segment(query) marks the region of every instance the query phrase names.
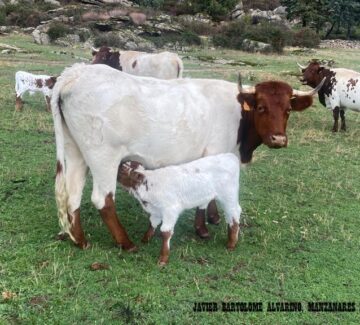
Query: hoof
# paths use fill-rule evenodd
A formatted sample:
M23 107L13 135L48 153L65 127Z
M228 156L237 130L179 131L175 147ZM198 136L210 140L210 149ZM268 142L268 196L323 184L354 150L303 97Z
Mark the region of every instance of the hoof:
M68 239L69 237L69 235L68 234L64 232L59 232L61 233L58 233L55 237L56 240L63 241Z
M158 266L161 267L165 267L168 263L168 258L162 257L160 257L158 261Z
M209 215L207 219L209 224L218 225L219 225L219 224L221 220L220 221L220 216L217 214L212 214L210 215Z
M210 237L210 235L207 229L196 229L196 234L202 239L209 239Z
M84 250L86 250L90 248L91 246L91 244L89 242L85 241L85 242L77 244L78 247Z
M138 247L136 245L132 244L129 246L121 246L122 248L123 249L128 252L131 253L137 252L138 251Z
M236 246L236 245L227 244L227 249L230 251L234 251Z

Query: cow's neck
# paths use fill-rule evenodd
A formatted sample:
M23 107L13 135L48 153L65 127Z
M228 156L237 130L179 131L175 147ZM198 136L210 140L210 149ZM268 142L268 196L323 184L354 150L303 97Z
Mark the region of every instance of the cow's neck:
M257 132L255 128L254 119L254 114L252 111L248 112L246 111L242 111L242 117L240 121L240 124L238 132L238 144L240 144L240 159L242 163L248 163L252 160L252 156L254 151L258 146L262 144L262 140L260 136Z
M333 89L336 84L335 76L335 72L329 69L324 69L319 73L320 79L319 77L320 82L325 76L326 79L323 85L319 91L318 94L320 103L324 106L326 106L325 97L329 97L332 93ZM318 85L314 85L316 86L312 88L314 88Z

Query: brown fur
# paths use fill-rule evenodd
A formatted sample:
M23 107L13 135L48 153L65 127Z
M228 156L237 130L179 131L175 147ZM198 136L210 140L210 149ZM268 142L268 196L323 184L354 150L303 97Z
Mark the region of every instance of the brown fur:
M120 55L119 51L114 51L113 53L109 47L103 46L97 52L95 51L92 52L93 58L92 64L105 64L109 66L118 70L122 70L121 66L120 65Z
M56 175L60 174L61 173L63 169L62 165L60 161L57 161L56 168Z
M22 111L23 107L23 105L24 105L22 100L20 96L16 96L15 106L15 110L19 112Z
M42 79L36 79L35 81L37 89L38 88L42 88L43 87L43 83Z
M53 89L54 86L57 80L57 77L53 77L53 76L45 80L45 84L49 89Z
M143 184L145 180L145 176L142 173L135 171L141 164L138 162L134 161L130 161L130 167L126 164L124 163L119 166L118 174L117 179L124 187L129 189L131 188L135 190L142 184Z
M137 64L137 60L135 60L132 64L132 68L134 69L135 68Z
M70 231L73 236L74 236L76 243L80 248L85 249L89 247L89 245L86 239L81 225L80 216L80 209L76 209L72 214L72 217L68 212L68 219L71 224L71 228Z
M112 193L109 193L105 199L105 204L103 208L99 211L102 218L104 222L108 228L116 243L120 246L125 250L129 251L133 251L137 249L135 245L131 242L127 234L125 229L122 225L118 219Z

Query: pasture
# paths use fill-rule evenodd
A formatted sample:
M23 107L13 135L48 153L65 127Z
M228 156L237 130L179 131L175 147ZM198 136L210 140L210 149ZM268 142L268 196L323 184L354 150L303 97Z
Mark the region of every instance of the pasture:
M209 225L211 240L202 240L196 237L193 225L195 211L188 211L179 219L171 245L170 263L160 269L156 264L162 239L156 236L150 244L141 244L140 240L148 225L147 217L136 200L118 188L116 196L117 211L130 237L139 247L138 253L127 253L114 246L112 239L90 199L92 177L88 177L81 207L83 228L92 248L82 251L68 241L56 241L55 236L59 230L54 194L55 146L51 114L47 113L42 95L26 96L23 112L15 112L14 76L16 71L23 70L37 74L59 74L66 65L90 58L90 51L35 45L28 35L1 36L0 42L19 47L26 52L14 54L0 54L0 292L0 324L259 324L359 324L360 317L360 113L346 112L348 132L331 133L332 115L315 100L315 105L301 113L291 113L288 125L289 147L273 151L262 145L255 151L253 163L241 170L240 178L241 232L237 248L232 252L226 251L227 230L223 217L220 226ZM184 58L184 76L236 80L238 71L242 72L245 85L271 79L284 80L296 88L306 90L298 81L296 61L304 64L311 58L335 59L339 66L360 70L358 51L318 49L315 54L295 54L290 48L284 56L250 54L236 51L195 50L181 54ZM307 310L307 302L355 302L356 312L311 312ZM263 302L263 312L221 312L221 302ZM302 302L303 312L268 312L268 302ZM220 311L216 312L193 312L194 302L218 302ZM105 270L92 271L90 266L96 262L105 264ZM209 57L236 61L229 65ZM246 66L235 63L239 61L246 62Z

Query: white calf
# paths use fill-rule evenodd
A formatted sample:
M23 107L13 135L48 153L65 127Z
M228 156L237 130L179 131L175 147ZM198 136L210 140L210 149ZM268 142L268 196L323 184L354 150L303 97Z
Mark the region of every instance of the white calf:
M22 98L24 94L28 91L31 95L36 92L40 92L44 95L47 105L47 109L50 113L51 110L50 105L50 100L53 87L56 81L56 77L45 75L36 75L23 71L18 71L15 75L16 106L15 104L16 111L21 111L23 107L23 103Z
M163 243L159 260L159 265L165 265L168 261L169 256L170 240L176 223L180 214L186 209L197 207L205 208L211 200L216 199L222 204L229 228L228 241L227 245L228 249L234 249L238 239L239 224L241 209L238 201L239 193L239 160L233 153L227 153L202 158L185 164L146 171L140 163L133 161L123 163L118 174L118 180L124 187L138 199L142 206L150 215L150 226L143 238L143 242L147 242L153 237L156 227L162 222L161 229Z

